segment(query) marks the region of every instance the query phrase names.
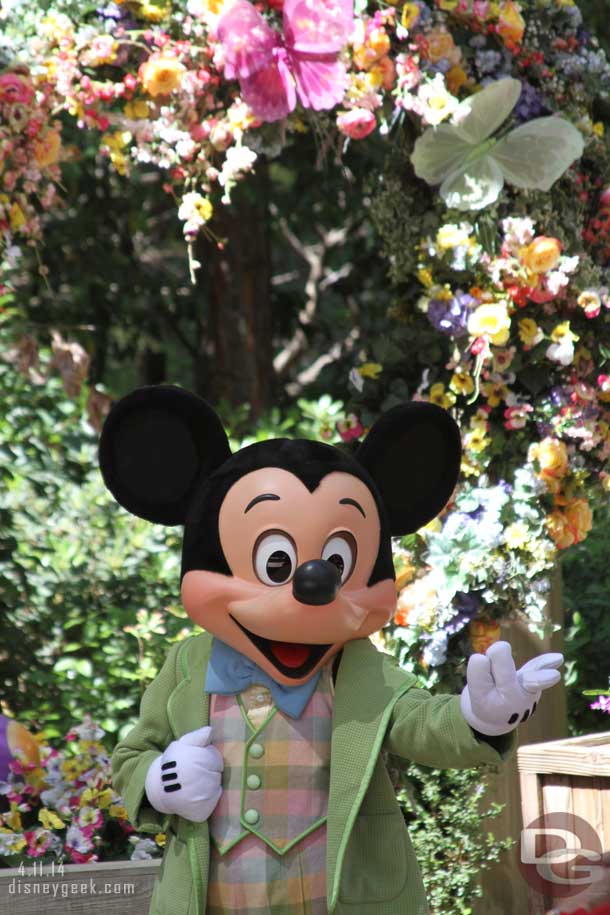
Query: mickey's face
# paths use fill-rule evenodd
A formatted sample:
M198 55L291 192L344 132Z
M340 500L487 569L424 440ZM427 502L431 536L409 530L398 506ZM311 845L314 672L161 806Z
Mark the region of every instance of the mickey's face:
M297 476L281 468L267 467L247 473L227 491L217 518L220 544L232 576L201 570L189 570L183 578L182 599L188 614L198 624L250 658L278 682L293 685L306 681L349 640L370 635L388 622L395 608L396 596L393 578L367 586L380 547L380 518L373 495L363 481L346 472L331 472L311 492Z
M249 657L277 681L292 686L306 681L348 641L372 634L389 620L396 604L390 537L413 532L437 515L452 494L459 471L461 450L459 428L445 410L421 401L399 405L381 416L353 455L324 443L285 439L257 442L232 455L222 423L210 405L196 395L171 385L140 388L115 403L106 420L100 442L100 465L104 481L119 503L132 513L156 523L184 526L182 597L189 616L209 632Z

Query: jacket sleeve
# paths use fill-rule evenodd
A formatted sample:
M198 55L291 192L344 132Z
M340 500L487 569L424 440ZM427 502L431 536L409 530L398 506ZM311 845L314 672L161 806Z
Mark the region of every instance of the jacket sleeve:
M114 787L121 795L131 823L138 831L155 832L162 831L169 815L160 813L150 806L145 794L145 781L148 770L154 759L162 753L173 739L166 708L168 697L177 684L177 653L183 643L179 642L172 646L160 671L145 691L141 699L139 720L114 749L111 760Z
M472 729L460 711L460 695L432 695L427 689L411 688L395 703L383 746L391 753L420 765L441 769L452 768L458 769L475 767L484 764L498 765L514 754L517 745L516 730L498 737L488 738Z

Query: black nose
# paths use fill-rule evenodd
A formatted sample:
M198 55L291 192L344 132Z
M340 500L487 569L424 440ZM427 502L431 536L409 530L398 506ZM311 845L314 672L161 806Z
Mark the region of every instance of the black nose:
M296 571L293 578L293 595L299 602L310 605L323 605L332 602L338 593L341 582L340 572L334 564L326 560L310 560L299 566Z

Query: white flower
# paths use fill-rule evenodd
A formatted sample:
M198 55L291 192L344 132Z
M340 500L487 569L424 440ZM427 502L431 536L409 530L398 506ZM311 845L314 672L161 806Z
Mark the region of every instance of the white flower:
M422 116L427 124L434 126L439 124L455 112L459 105L459 101L447 91L443 73L437 73L433 80L421 84L418 90L417 97L422 106Z
M529 244L533 239L535 235L535 224L530 218L508 217L502 221L502 228L505 235L505 240L509 245L514 244L521 246Z
M152 858L152 854L157 850L157 845L152 839L144 838L137 838L133 843L135 847L131 856L131 860L143 860Z
M257 154L247 146L233 146L226 149L225 159L218 177L219 183L223 186L235 179L240 172L245 172L250 170L257 158Z
M574 347L573 340L570 334L566 334L559 342L550 344L546 351L547 358L564 366L570 365L573 361L574 355Z
M66 835L66 844L77 851L83 854L91 850L92 846L90 841L79 827L75 825L68 826L68 829Z
M433 634L423 651L423 659L425 663L432 667L441 665L446 660L447 654L447 650L448 636L447 632L443 630L439 630Z

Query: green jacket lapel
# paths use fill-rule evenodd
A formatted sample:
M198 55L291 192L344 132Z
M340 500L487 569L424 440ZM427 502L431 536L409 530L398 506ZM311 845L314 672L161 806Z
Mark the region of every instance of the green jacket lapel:
M333 714L332 752L327 827L327 895L329 910L333 911L337 902L342 865L353 824L370 781L394 704L416 681L415 676L396 668L389 657L378 651L368 639L360 639L345 644L336 681Z

